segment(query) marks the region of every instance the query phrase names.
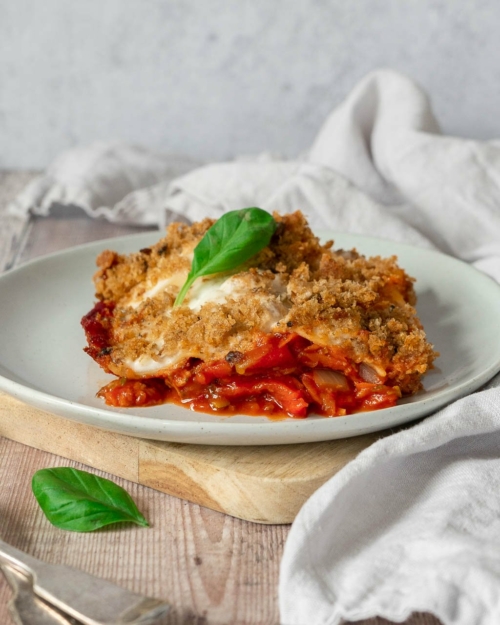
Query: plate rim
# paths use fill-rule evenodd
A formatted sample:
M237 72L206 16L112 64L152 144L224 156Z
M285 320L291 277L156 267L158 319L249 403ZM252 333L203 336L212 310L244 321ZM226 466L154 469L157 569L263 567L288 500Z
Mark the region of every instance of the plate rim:
M422 418L478 389L500 371L500 352L498 360L477 374L450 388L444 389L434 396L420 401L375 411L358 413L336 418L337 430L334 434L328 432L330 419L322 417L311 419L290 419L251 423L232 422L224 417L212 422L160 419L132 412L128 414L114 412L107 407L101 408L72 401L41 390L34 389L0 374L0 389L24 402L65 418L106 430L144 438L177 442L192 442L197 444L270 445L331 440L350 437L378 431ZM16 274L29 271L33 267L59 258L87 252L96 254L98 250L118 245L133 245L135 241L150 240L152 244L162 233L156 230L97 240L68 248L35 258L0 275L0 289L4 281L15 279ZM320 237L322 241L332 238L347 237L362 246L364 241L377 245L384 244L413 252L418 251L460 265L462 270L478 277L491 287L498 289L498 296L500 302L500 285L491 277L464 261L448 255L438 250L413 245L384 238L325 230ZM255 439L261 429L266 431L262 441L248 443L240 442L224 443L212 439L236 429L239 436L250 435ZM267 440L271 433L289 435L300 427L302 433L308 435L307 440L298 440L294 435L290 441ZM341 424L350 430L360 421L366 420L367 415L378 415L378 424L363 427L352 433L343 433ZM188 433L181 436L182 440L177 436L165 433L160 424L167 425L170 431L181 430ZM122 421L138 420L138 426L109 422L118 417ZM202 434L204 427L214 432L209 436ZM388 255L398 255L398 249L388 250ZM421 408L414 417L415 405ZM146 433L142 425L150 426ZM83 412L85 420L79 417Z

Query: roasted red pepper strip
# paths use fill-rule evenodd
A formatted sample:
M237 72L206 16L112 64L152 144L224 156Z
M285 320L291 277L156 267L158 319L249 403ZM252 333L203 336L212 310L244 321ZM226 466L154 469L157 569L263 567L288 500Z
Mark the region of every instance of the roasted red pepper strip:
M232 366L226 360L219 360L211 363L198 365L196 368L194 377L195 381L201 384L208 384L216 379L223 378L230 376L233 372Z
M286 412L295 417L305 417L309 403L305 397L304 391L297 387L297 380L291 376L263 377L254 377L234 376L225 380L223 385L217 387L216 391L218 395L228 398L238 398L256 396L264 394L268 395Z

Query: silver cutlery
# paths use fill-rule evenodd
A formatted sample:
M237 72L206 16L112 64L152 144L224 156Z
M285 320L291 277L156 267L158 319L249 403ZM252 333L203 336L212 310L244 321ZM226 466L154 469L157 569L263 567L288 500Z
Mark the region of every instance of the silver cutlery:
M64 614L74 618L83 625L152 625L170 610L170 606L165 602L126 590L108 581L67 566L47 564L23 552L0 540L0 563L23 573L31 586L35 595ZM50 625L59 622L53 620ZM63 619L60 623L66 623Z
M7 580L13 591L13 597L9 603L8 607L13 621L16 625L79 625L76 620L70 617L66 617L52 606L41 599L34 593L32 577L25 574L18 569L4 564L1 568Z

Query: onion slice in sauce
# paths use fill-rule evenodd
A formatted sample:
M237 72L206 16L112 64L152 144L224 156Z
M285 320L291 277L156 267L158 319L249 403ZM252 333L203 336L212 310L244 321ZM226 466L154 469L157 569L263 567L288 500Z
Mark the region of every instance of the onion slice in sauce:
M346 376L342 373L337 371L325 369L314 369L313 376L315 382L319 388L327 388L331 390L345 391L349 391L349 384Z
M366 363L362 362L359 366L359 374L362 379L367 382L375 384L379 384L383 382L383 380L378 374L375 369Z

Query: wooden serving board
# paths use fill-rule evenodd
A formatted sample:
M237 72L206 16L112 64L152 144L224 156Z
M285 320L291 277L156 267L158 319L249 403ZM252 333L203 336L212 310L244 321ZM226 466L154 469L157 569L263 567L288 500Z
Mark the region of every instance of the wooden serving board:
M311 494L361 451L388 432L377 433L326 442L272 446L204 446L149 440L106 431L59 417L30 406L0 392L0 435L29 446L80 462L89 466L238 518L259 523L276 524L291 523L301 507Z

